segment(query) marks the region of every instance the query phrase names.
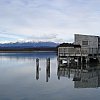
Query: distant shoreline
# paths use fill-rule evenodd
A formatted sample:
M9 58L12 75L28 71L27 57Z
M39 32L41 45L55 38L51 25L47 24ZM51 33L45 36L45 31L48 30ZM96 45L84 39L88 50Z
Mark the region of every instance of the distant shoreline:
M15 48L11 49L11 48L0 49L0 53L21 53L19 52L23 53L27 53L31 52L29 53L36 52L57 52L57 48L53 47L51 48Z
M0 53L28 53L41 52L49 52L47 53L51 52L55 52L56 54L56 51L0 51Z

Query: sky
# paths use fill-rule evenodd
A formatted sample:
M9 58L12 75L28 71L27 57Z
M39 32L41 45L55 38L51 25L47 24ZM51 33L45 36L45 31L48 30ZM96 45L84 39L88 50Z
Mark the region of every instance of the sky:
M62 42L73 42L74 40L74 34L96 35L100 36L100 0L0 0L0 43L5 42L27 41L43 41Z

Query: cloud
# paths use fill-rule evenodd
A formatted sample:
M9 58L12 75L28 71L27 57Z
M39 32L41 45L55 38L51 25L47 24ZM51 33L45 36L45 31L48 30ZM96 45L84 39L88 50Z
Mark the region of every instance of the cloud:
M42 0L42 3L41 0L0 0L0 31L1 29L0 36L1 36L1 33L5 35L5 37L17 39L28 39L30 38L28 37L33 37L29 39L37 40L42 40L47 41L45 40L55 41L59 41L59 40L63 42L64 41L69 42L67 41L73 40L73 35L74 33L91 34L93 35L94 34L100 35L99 33L100 29L99 30L100 24L100 9L99 4L100 6L100 1L98 0ZM11 32L13 36L9 35ZM4 31L5 29L5 33Z

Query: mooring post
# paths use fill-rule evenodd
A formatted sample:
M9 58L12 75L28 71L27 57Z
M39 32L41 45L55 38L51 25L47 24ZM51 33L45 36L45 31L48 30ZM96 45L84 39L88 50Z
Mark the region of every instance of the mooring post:
M51 70L50 69L50 58L47 58L47 69Z
M46 82L48 82L48 76L50 79L50 58L47 58L46 61L46 65L47 63L46 68Z
M36 67L39 67L39 60L40 59L36 58Z
M38 81L39 77L39 59L37 57L36 62L36 78Z

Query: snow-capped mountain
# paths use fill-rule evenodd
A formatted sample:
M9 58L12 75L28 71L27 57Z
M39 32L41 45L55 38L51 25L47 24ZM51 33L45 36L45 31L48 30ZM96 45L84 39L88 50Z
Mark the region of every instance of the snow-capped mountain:
M56 47L60 44L52 42L51 42L18 42L14 43L2 43L0 44L0 48L37 48L42 47L40 48L52 47Z

